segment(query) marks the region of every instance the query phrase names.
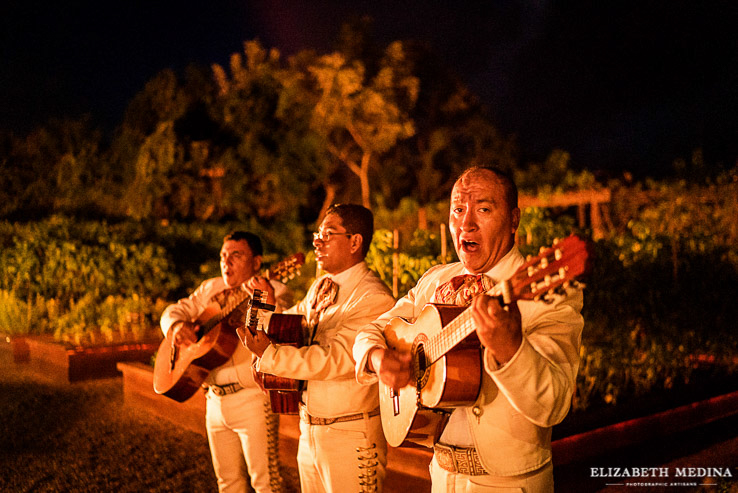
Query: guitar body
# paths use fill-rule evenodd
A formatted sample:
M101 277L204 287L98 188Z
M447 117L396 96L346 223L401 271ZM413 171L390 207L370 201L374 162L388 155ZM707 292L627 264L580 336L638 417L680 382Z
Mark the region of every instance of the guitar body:
M171 340L172 330L161 343L156 358L153 379L155 393L164 395L181 403L194 395L212 370L224 364L232 356L240 342L236 334L236 329L242 322L246 300L238 307L200 338L196 343L174 347ZM198 319L198 323L205 323L221 311L214 303L204 311Z
M280 414L298 414L301 394L304 389L304 381L259 372L264 388L268 390L272 412ZM307 331L305 316L292 314L273 314L270 320L267 334L272 341L277 344L301 347L305 345L305 338Z
M428 304L412 324L401 318L392 318L383 331L389 348L402 352L409 352L412 357L411 364L414 374L413 383L398 391L394 391L383 383L379 383L380 411L385 435L389 445L397 447L406 442L430 447L437 441L447 421L450 408L474 404L481 387L482 370L480 354L481 346L475 335L470 335L434 363L427 366L425 356L425 345L432 337L438 337L445 326L466 308L456 306Z
M222 308L215 302L211 303L198 318L196 322L200 327L197 342L189 345L172 345L172 330L167 335L161 343L156 356L153 379L153 386L156 393L161 394L180 402L187 400L199 389L211 371L227 362L233 354L240 343L237 333L237 328L243 325L247 312L250 313L255 303L246 292L241 292L240 296L230 301L226 307ZM294 272L304 264L304 254L298 252L287 258L266 272L267 279L281 279L283 283L294 277ZM256 321L257 308L268 308L272 310L276 307L258 302L252 322ZM261 295L259 290L254 290L254 296L259 299Z

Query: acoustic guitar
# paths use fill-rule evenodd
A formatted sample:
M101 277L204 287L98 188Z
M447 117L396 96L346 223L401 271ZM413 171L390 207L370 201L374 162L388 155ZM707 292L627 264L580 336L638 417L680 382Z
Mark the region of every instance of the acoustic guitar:
M272 412L279 414L299 414L299 406L301 395L305 385L304 381L286 377L282 377L262 372L256 372L255 378L259 379L262 388L267 392ZM305 339L308 332L305 316L296 314L271 314L266 334L272 343L276 344L293 346L299 348L305 345ZM258 303L250 308L244 328L255 335L258 324ZM259 299L261 293L255 291L254 298Z
M438 440L453 408L472 405L477 399L481 386L483 369L481 344L476 336L471 310L453 305L427 304L413 323L397 317L390 320L383 331L389 348L411 355L412 384L398 390L393 389L379 381L380 412L383 428L388 444L395 447L403 445L432 447ZM551 296L564 290L589 269L589 244L573 235L542 249L539 255L526 261L511 278L496 285L487 293L506 305L518 300L550 301Z
M214 302L199 317L196 322L200 327L197 333L198 341L188 345L176 345L172 343L172 331L162 340L156 356L153 379L153 386L156 393L164 395L178 402L182 402L193 396L213 369L225 363L232 355L240 342L235 330L243 324L244 316L252 301L251 296L243 290L222 309ZM268 279L275 279L284 282L294 277L299 268L304 264L304 253L298 252L272 267L263 275Z

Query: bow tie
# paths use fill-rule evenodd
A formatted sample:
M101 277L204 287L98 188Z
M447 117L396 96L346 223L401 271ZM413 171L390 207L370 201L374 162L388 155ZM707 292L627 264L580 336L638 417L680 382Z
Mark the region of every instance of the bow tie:
M486 292L493 287L494 283L489 277L483 274L472 275L471 273L454 277L437 288L434 294L435 303L450 304L461 306L468 306L475 295Z
M317 312L320 313L335 302L338 290L338 285L333 280L328 277L326 277L321 280L314 297L311 303L311 308Z

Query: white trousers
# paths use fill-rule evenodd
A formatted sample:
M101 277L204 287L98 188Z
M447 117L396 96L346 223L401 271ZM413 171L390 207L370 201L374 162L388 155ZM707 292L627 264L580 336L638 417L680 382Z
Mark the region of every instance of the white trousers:
M381 492L386 470L386 461L387 447L381 425L380 416L326 425L310 425L301 421L297 459L302 493L328 493Z
M536 471L518 476L506 477L498 477L486 475L474 476L453 473L445 470L439 466L434 455L429 467L432 484L431 493L553 493L553 468L550 462Z
M276 433L278 424L276 417L267 418L267 400L259 388L246 388L235 393L217 397L211 390L207 395L206 426L213 465L218 484L219 491L223 493L242 493L248 491L248 479L256 493L271 493L275 490L270 485L270 452L276 454L272 459L272 474L277 474L276 481L280 481L278 476L277 447L277 436L273 435L271 445L268 439L268 424L272 429L272 433Z

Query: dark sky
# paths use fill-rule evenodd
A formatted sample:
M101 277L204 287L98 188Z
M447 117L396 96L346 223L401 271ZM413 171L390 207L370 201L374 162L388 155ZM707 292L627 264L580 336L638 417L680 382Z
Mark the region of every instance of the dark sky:
M688 157L694 148L703 147L709 163L734 164L738 153L738 6L729 0L599 1L491 0L484 2L379 1L317 0L306 1L166 0L71 0L67 2L43 2L39 0L6 0L0 8L2 68L0 72L0 127L23 132L45 121L48 116L92 114L98 124L110 127L120 122L126 103L162 68L182 69L189 63L225 63L231 53L241 51L243 41L258 38L265 47L277 47L286 55L307 47L328 52L342 22L351 16L366 13L373 17L377 41L413 38L427 40L433 48L489 106L501 131L516 135L525 158L542 159L555 147L570 151L574 164L591 169L666 170L676 157Z

